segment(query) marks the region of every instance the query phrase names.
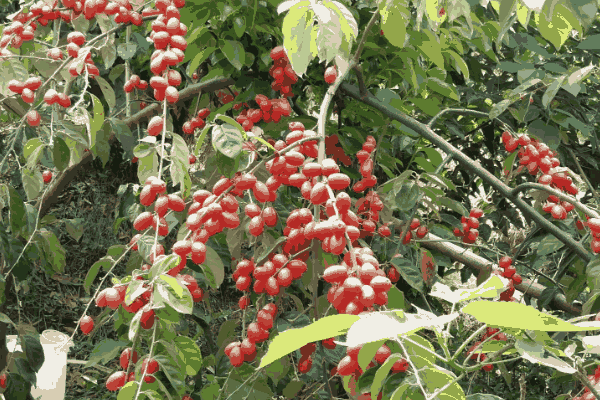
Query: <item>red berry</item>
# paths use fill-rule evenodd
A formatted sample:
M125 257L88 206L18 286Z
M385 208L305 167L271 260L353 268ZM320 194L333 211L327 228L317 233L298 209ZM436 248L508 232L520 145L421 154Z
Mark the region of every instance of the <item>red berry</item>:
M324 76L326 83L331 84L336 81L337 75L337 74L335 66L331 66L326 69Z
M196 156L194 154L190 154L188 160L189 160L189 164L195 164L196 160Z
M133 364L137 363L138 359L138 355L137 351L132 351L132 349L130 348L126 348L121 354L120 359L120 363L121 367L125 370L127 369L129 364Z
M7 376L6 374L2 374L1 376L0 374L0 387L4 389L6 388L7 384Z
M52 172L48 170L47 170L42 173L44 183L49 183L52 179Z
M26 115L26 117L27 121L30 126L37 126L40 124L41 118L39 113L35 110L30 110Z
M141 315L140 323L142 328L145 329L150 329L154 325L155 319L155 315L154 310L148 310Z
M85 335L89 334L93 329L94 325L94 323L93 319L89 316L85 316L81 318L80 323L80 328Z
M118 390L125 385L127 379L126 372L124 371L118 371L114 373L107 379L106 386L106 388L110 391L116 391Z
M508 256L503 256L499 261L499 267L503 269L505 269L509 267L512 263L512 258Z

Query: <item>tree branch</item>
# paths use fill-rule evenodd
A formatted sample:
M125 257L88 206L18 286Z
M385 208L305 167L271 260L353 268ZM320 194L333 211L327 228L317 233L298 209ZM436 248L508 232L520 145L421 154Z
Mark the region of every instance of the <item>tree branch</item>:
M574 242L570 236L542 216L530 205L516 195L512 193L512 189L480 165L480 163L472 159L442 138L426 125L388 105L381 102L371 94L361 97L358 89L354 86L343 82L340 87L346 94L378 110L388 117L398 121L415 131L447 154L452 154L454 159L465 169L478 176L510 201L526 215L533 220L542 228L549 232L579 255L585 262L589 262L592 258L591 252L585 249L580 243Z

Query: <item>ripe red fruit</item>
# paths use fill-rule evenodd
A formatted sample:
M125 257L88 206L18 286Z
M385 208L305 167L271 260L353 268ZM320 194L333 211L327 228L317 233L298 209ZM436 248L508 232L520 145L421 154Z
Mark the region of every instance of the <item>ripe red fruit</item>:
M41 118L40 114L35 110L30 110L26 115L26 117L27 121L30 126L37 126L40 124Z
M399 281L398 280L400 279L400 275L396 268L394 267L392 267L388 269L387 276L390 281L394 283Z
M403 359L396 361L393 365L391 369L392 372L395 373L401 372L405 372L407 371L409 366L408 362L404 359Z
M42 173L44 183L49 183L52 179L52 172L48 170L47 170Z
M499 261L499 267L503 269L505 269L509 267L512 263L512 258L508 256L503 256Z
M196 156L194 154L190 154L188 158L189 164L195 164L196 160Z
M378 229L378 233L382 236L384 237L388 237L391 235L391 231L389 227L385 225L383 226L382 226Z
M124 371L118 371L114 373L107 379L106 386L106 388L110 391L116 391L120 389L120 388L124 386L127 380L126 372Z
M120 359L120 363L121 367L125 370L127 369L130 363L133 364L137 363L138 359L138 355L137 351L132 351L132 349L130 348L126 348L121 354Z
M6 374L2 374L1 376L0 374L0 387L4 389L6 388L7 384L7 376Z
M421 239L422 238L426 236L428 232L428 230L427 226L422 225L417 228L416 233L417 238Z
M522 278L520 274L515 273L512 277L513 284L515 284L517 285L522 283Z
M151 359L145 358L142 364L141 371L144 374L144 370L147 375L151 375L159 371L159 365L157 361L153 359ZM147 382L152 383L147 380L145 381Z
M327 338L329 339L325 339L321 342L324 348L329 349L335 349L337 345L336 344L334 341L334 338Z
M331 66L327 68L324 74L324 78L326 82L326 83L331 84L336 81L337 75L336 68L335 66Z
M270 56L274 61L286 57L285 51L283 47L284 46L278 46L274 48L273 48L270 53Z
M85 316L81 318L80 323L80 328L85 335L89 334L93 329L94 325L94 323L93 319L89 316Z
M154 325L155 319L155 315L154 310L149 310L142 313L140 321L140 324L143 329L150 329Z
M298 367L298 371L303 374L308 373L312 367L312 357L308 357L306 358L302 358L299 360Z

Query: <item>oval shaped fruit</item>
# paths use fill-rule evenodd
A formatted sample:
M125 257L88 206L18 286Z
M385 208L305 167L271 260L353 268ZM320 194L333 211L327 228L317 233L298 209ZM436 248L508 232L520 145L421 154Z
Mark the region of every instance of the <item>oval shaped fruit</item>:
M127 380L127 376L125 371L118 371L114 373L107 379L106 384L106 388L110 391L116 391L120 389L120 388L124 386Z
M80 323L80 328L85 335L89 334L93 329L94 325L94 323L93 319L89 316L85 316L81 318Z

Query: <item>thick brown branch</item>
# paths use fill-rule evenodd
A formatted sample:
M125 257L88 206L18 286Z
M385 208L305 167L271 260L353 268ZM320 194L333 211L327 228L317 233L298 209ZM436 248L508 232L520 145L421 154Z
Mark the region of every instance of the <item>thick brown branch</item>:
M444 241L444 239L429 233L427 239L433 241L424 241L420 242L421 246L431 250L435 250L459 262L472 269L479 271L484 271L491 272L493 263L467 249L465 249L452 243ZM568 312L575 315L581 315L582 310L580 306L567 302L566 297L561 294L556 294L550 303L553 308ZM538 299L545 287L528 279L523 278L522 283L514 286L516 289Z

